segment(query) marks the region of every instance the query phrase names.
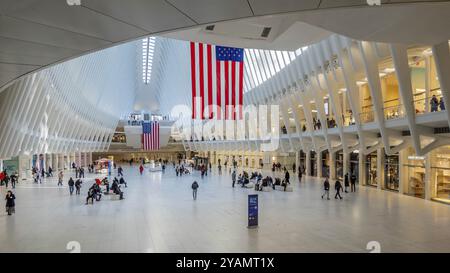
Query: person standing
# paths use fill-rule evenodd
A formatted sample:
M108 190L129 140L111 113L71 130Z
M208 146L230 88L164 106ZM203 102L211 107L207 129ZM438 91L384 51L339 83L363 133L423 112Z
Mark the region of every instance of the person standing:
M17 172L15 173L10 176L12 189L15 189L16 181L17 183L18 177Z
M431 111L431 112L435 112L438 111L438 106L439 102L436 97L437 96L433 95L430 101Z
M328 178L326 178L324 182L324 192L321 198L323 199L325 195L327 196L327 200L330 200L329 195L330 184L328 180Z
M6 211L10 217L14 212L15 214L15 195L11 192L13 191L8 191L5 198L6 202Z
M81 179L79 177L75 183L76 195L80 195L80 191L82 183Z
M141 164L139 168L140 174L141 175L142 175L144 168Z
M4 181L6 189L7 187L8 189L8 184L10 180L10 178L8 174L6 174L3 181Z
M196 182L198 181L194 181L191 187L193 191L193 200L196 200L197 196L197 190L199 187L198 183Z
M335 199L337 199L339 197L341 200L342 198L341 196L340 193L342 189L342 185L340 181L338 179L335 183L335 188L336 192Z
M445 104L442 96L441 96L439 101L439 105L440 111L446 110L445 109Z
M58 182L57 186L62 186L63 184L62 185L63 177L63 171L60 171L58 175Z
M75 184L73 179L72 178L71 176L68 182L69 189L70 195L73 195L74 187Z
M344 181L345 193L348 193L349 181L349 175L347 172L344 177Z
M232 177L232 187L234 188L235 187L236 177L236 170L233 170Z
M356 192L356 179L357 179L355 174L353 172L350 178L351 186L351 192Z
M286 168L285 175L285 181L286 183L290 183L290 180L289 182L290 178L290 175L287 169Z
M218 171L220 176L222 174L221 167L222 169L221 165L218 165Z
M79 174L79 169L77 168L75 168L76 178L78 178Z

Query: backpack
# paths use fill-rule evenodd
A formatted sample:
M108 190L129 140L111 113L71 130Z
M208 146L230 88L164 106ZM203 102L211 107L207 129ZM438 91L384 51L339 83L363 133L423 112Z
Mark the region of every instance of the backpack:
M198 188L199 187L197 183L193 183L192 185L192 189L194 189L194 190Z

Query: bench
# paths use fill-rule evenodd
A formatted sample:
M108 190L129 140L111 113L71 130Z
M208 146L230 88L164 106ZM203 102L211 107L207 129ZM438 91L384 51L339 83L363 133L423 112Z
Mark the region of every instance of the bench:
M276 185L275 188L275 190L282 191L284 191L284 187L279 185ZM293 192L293 187L289 185L286 187L286 192Z
M243 186L246 188L254 188L255 187L255 183L254 182L250 182L246 184Z
M270 186L266 186L262 188L262 191L265 192L270 192L274 189Z

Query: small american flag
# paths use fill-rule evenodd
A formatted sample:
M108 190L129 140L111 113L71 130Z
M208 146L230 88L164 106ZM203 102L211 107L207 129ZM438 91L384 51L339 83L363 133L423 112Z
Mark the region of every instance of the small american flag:
M224 112L224 118L236 120L236 112L239 112L239 119L242 119L243 92L244 74L244 50L241 48L228 47L190 42L191 67L192 97L192 119L212 119L213 117L219 120Z
M160 127L158 121L151 121L149 122L144 122L142 123L143 129L142 139L143 149L146 150L159 150L160 146L160 140L159 131Z

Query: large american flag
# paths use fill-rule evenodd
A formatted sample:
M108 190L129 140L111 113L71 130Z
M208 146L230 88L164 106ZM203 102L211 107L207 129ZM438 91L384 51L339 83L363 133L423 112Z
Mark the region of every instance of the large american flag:
M151 121L149 122L144 122L142 123L143 131L142 137L143 149L146 150L159 150L160 146L160 139L159 132L160 126L158 121Z
M242 119L243 92L244 70L244 50L240 48L227 47L191 42L190 45L191 67L192 93L192 119L222 119L222 114L226 120L232 119L236 121L236 114L239 113L239 119Z

